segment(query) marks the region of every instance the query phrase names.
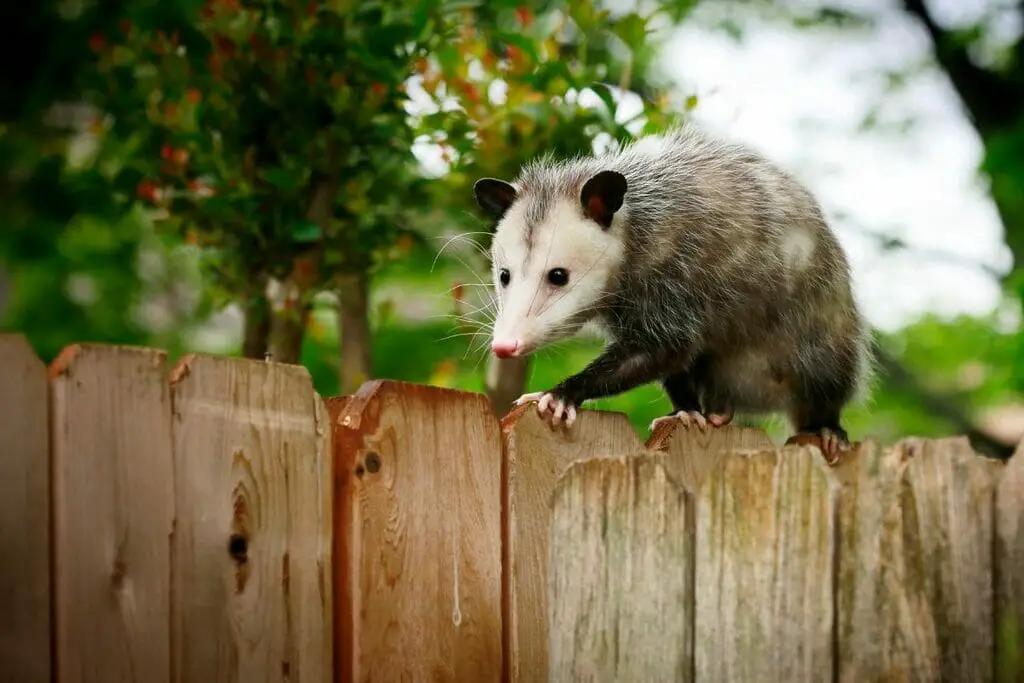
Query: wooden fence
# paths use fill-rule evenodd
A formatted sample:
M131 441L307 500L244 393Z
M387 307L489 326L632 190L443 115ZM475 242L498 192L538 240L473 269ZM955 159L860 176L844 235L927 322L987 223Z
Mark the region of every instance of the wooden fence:
M834 469L811 446L777 448L759 431L730 426L705 435L667 426L643 443L623 415L586 410L572 430L551 431L528 405L498 420L482 395L388 381L366 383L355 396L320 399L300 366L193 355L169 369L163 351L95 345L71 346L46 370L21 336L0 334L0 681L14 683L143 681L147 683L599 681L722 683L924 681L1021 683L1024 679L1024 454L1001 463L975 455L963 438L905 441L885 449L869 441Z

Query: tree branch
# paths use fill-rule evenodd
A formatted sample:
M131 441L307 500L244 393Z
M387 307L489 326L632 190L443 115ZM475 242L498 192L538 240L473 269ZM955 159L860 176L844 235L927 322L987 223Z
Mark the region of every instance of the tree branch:
M956 430L966 435L975 450L988 456L1003 459L1011 457L1015 449L1014 444L1007 444L976 426L952 397L936 394L926 389L911 371L875 342L873 352L878 362L890 381L900 389L914 396L921 405L931 413L951 423Z
M980 134L985 138L997 130L1018 120L1024 108L1024 102L1018 84L995 73L976 66L970 59L967 46L958 42L949 32L938 25L925 5L925 0L904 0L903 4L905 11L919 20L932 40L936 58L951 80Z

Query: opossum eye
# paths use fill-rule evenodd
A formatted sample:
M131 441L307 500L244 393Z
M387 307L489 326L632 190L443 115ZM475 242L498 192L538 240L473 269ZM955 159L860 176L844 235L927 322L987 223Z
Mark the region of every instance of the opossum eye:
M568 281L568 272L562 268L556 268L549 271L547 275L548 281L555 286L564 286Z
M508 269L501 269L499 272L499 280L502 287L507 287L510 281L511 276Z

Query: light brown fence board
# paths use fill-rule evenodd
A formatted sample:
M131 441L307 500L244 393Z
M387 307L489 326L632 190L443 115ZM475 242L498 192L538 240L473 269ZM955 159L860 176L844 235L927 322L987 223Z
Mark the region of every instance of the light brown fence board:
M992 568L994 487L1000 464L975 455L965 439L905 440L885 450L868 441L836 471L844 483L840 519L841 539L837 596L840 618L838 634L839 680L845 683L881 681L940 681L983 683L992 679L993 653L993 609Z
M692 491L697 491L723 454L747 450L771 450L775 445L763 430L735 425L705 430L683 427L678 421L661 424L651 435L646 444L649 449L662 451L667 455L664 464L672 477Z
M54 581L56 671L61 683L114 683L122 681L165 683L170 680L170 542L174 514L170 403L164 351L124 347L83 345L66 348L51 366L53 423Z
M996 611L996 683L1019 683L1024 680L1024 442L1023 440L1001 474L996 495L996 592L995 599Z
M51 679L50 654L50 483L47 370L22 335L0 334L0 531L0 645L0 680L15 683L48 683Z
M321 399L314 393L308 372L303 367L241 359L191 355L179 363L171 375L174 407L174 443L178 518L175 537L175 671L178 682L229 681L240 683L282 681L325 683L331 679L332 615L330 606L332 505L330 428Z
M795 683L829 680L833 664L832 630L833 624L832 583L835 540L836 485L818 449L809 447L790 447L780 450L725 454L708 473L698 495L695 584L695 681L728 681L732 683L776 681Z
M573 464L559 481L553 499L549 584L550 680L599 682L634 681L647 683L692 681L692 614L684 608L692 588L684 556L692 552L692 536L688 534L686 491L668 476L659 456L635 455L622 458L590 460Z
M505 580L507 601L506 629L511 681L522 683L545 680L548 670L547 591L549 540L551 525L551 499L557 480L572 462L582 459L643 452L643 445L624 414L589 410L582 411L573 427L552 429L549 423L539 417L533 404L527 404L512 411L502 422L507 452Z
M336 560L336 586L343 602L336 646L341 649L338 681L414 680L491 682L500 680L502 668L501 617L501 467L503 455L499 425L483 395L395 382L378 381L365 384L335 416L335 466L347 469L337 501L340 541L347 547Z

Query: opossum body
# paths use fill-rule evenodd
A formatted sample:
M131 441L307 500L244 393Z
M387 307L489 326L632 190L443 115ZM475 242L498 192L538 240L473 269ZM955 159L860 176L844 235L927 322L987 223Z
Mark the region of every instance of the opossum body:
M735 413L787 412L799 435L820 437L824 455L832 462L849 443L839 414L864 389L870 366L868 330L852 294L848 261L816 201L801 183L754 151L685 126L638 141L602 156L557 160L547 156L527 164L513 183L485 177L475 184L476 201L495 219L491 255L498 305L491 349L501 358L523 355L577 332L584 324L595 323L608 339L605 350L584 369L548 391L522 397L520 401L538 399L538 410L570 425L584 400L614 395L652 381L660 381L675 410L667 417L702 427L727 424Z

